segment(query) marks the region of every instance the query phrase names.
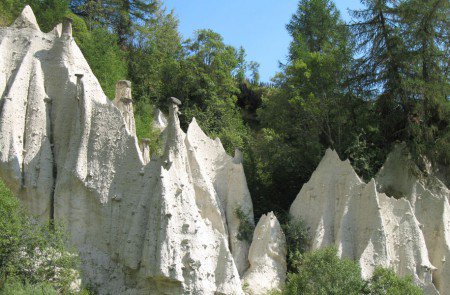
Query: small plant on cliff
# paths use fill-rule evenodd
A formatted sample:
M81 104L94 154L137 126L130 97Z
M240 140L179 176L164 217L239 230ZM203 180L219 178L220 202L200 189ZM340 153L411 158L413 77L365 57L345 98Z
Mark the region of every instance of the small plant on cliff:
M235 213L240 222L239 225L238 231L237 238L242 241L243 240L250 242L252 241L254 229L255 227L253 223L251 222L251 218L249 217L249 213L244 212L242 208L240 207L239 207L235 209Z

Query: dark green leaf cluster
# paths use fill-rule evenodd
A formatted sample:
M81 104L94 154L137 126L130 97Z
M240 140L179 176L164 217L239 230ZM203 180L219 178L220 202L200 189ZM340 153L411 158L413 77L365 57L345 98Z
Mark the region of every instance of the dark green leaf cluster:
M288 271L294 271L298 268L297 264L304 253L309 250L309 246L310 240L308 229L304 221L302 220L295 219L290 216L289 215L287 221L282 224L282 228L286 238L288 254L287 260L288 264Z
M251 242L253 238L253 234L255 227L253 223L252 223L248 212L244 212L241 207L239 207L235 209L235 214L236 216L239 220L239 225L238 232L237 236L238 240Z
M139 139L144 139L148 140L149 147L152 154L161 155L163 154L163 140L162 135L160 131L152 127L155 111L152 105L143 101L138 101L135 107L135 114L136 134Z
M373 277L367 281L363 280L361 276L361 271L357 263L351 260L338 258L336 249L332 248L327 248L298 256L294 264L297 268L294 273L289 273L287 283L282 293L284 295L295 295L299 294L310 295L328 295L332 294L339 295L349 294L392 295L419 295L424 293L419 287L414 285L410 277L402 278L398 277L392 270L380 268L376 268Z
M283 293L287 295L294 294L314 294L318 295L343 294L362 294L366 284L361 277L361 271L357 263L347 259L338 259L337 252L334 248L327 248L325 249L310 253L300 257L296 264L298 267L297 272L289 275L287 284Z
M418 286L414 285L411 277L401 278L395 274L394 270L381 268L380 267L375 269L373 276L370 281L369 288L371 295L382 295L386 294L393 295L419 295L424 293Z
M448 71L449 67L448 51L449 47L449 25L450 3L445 0L436 0L418 1L364 0L364 9L353 11L354 21L351 26L361 57L357 59L354 65L355 79L365 90L375 94L377 118L383 145L389 145L396 140L405 141L415 156L416 160L425 155L434 163L450 163L448 144L450 128L449 112L450 106L449 96L450 92Z
M345 25L331 0L300 0L296 11L287 27L292 37L287 64L281 65L281 71L273 79L274 87L269 87L263 95L261 107L257 109L258 127L253 128L254 135L249 154L250 163L245 165L257 215L268 210L286 211L302 185L307 181L319 162L326 148L334 148L343 159L349 158L359 175L367 181L375 175L393 145L399 141L405 141L418 164L425 157L436 167L450 165L450 150L449 51L449 2L440 0L416 1L363 0L363 9L353 12L353 21Z
M275 76L273 88L268 89L262 99L262 105L257 112L261 128L253 146L255 167L254 173L250 175L252 194L265 200L263 209L256 208L256 212L263 211L271 207L280 211L287 210L303 183L307 181L319 162L326 148L333 148L344 158L350 158L359 173L366 178L371 178L384 159L385 148L372 144L380 140L374 107L374 103L361 96L356 86L350 79L355 49L350 30L342 20L334 4L329 0L301 0L287 28L292 37L288 62L282 66L282 71Z

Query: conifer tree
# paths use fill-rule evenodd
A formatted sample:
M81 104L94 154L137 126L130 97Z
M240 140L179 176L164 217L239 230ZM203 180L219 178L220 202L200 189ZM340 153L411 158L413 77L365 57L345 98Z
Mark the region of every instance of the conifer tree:
M411 126L413 138L410 147L416 155L426 155L433 161L443 161L450 164L450 149L447 143L450 135L450 118L450 103L448 98L450 94L449 79L447 70L449 65L448 52L449 48L450 4L447 0L411 0L400 3L398 9L402 34L404 36L410 62L407 80L408 95L417 102Z
M405 62L409 59L404 50L404 41L401 37L398 25L397 11L393 0L364 0L360 1L365 5L364 9L351 12L356 21L352 25L353 31L362 55L355 67L364 69L357 82L364 84L374 92L381 92L377 98L377 103L381 131L387 143L399 139L408 139L407 128L407 121L412 109L411 101L408 100L405 90L404 75L406 68Z
M118 37L118 44L124 49L129 49L133 41L136 32L150 19L152 14L154 13L158 6L158 1L154 0L72 0L70 7L76 14L80 15L89 20L105 25L116 33Z

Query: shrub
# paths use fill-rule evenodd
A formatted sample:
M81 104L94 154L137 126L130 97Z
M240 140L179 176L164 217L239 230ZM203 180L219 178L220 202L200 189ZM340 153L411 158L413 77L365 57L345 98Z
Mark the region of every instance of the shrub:
M136 134L139 139L149 139L149 145L151 154L162 155L164 151L164 140L162 137L161 131L153 127L153 123L155 110L153 106L148 102L143 100L139 100L135 105L135 112L134 112L136 127Z
M359 294L382 295L420 295L424 292L412 282L411 277L401 278L397 276L393 270L387 269L379 267L375 269L372 279L368 281L364 281L361 276L361 271L357 262L351 260L338 258L336 249L331 247L302 255L298 255L292 263L296 268L295 273L288 273L288 281L284 290L279 294L286 295L295 295L299 294L310 295L336 295Z
M0 291L0 295L13 295L11 294L18 295L57 295L58 293L53 287L50 283L39 283L35 284L23 283L19 279L15 278L10 278L5 282L4 286Z
M255 228L254 224L252 223L248 213L244 212L241 207L239 207L235 209L235 213L240 222L239 225L237 238L242 241L243 240L250 242L251 242L253 237L253 233Z
M282 227L286 237L288 256L287 263L288 261L288 270L293 272L296 268L296 262L300 261L302 255L308 250L309 246L309 236L307 227L303 220L295 219L291 216L288 216L287 222L282 225Z
M11 293L7 290L33 290L34 288L47 289L51 286L57 293L69 294L77 291L74 283L78 281L79 274L77 270L79 263L78 256L67 247L67 240L62 227L51 223L43 225L36 222L31 218L27 217L24 211L20 206L18 201L0 180L0 293L5 294L16 294L15 292ZM36 294L31 291L27 294ZM16 287L20 284L22 289Z
M411 277L401 278L396 275L394 271L390 269L386 269L379 267L375 271L371 280L370 279L369 289L371 295L382 295L386 294L393 295L419 295L424 293L418 286L414 285Z
M351 260L338 258L336 249L332 248L327 248L310 253L301 256L299 261L293 264L297 265L297 272L288 275L288 281L282 294L286 295L303 294L325 295L340 294L360 294L364 291L366 284L361 277L361 271L357 263Z

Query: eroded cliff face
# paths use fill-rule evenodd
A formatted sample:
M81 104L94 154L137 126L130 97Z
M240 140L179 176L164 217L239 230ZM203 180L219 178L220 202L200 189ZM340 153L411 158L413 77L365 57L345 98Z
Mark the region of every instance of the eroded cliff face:
M170 98L170 112L167 120L158 113L157 122L164 135L165 146L163 157L151 157L145 139L139 146L135 132L130 85L126 80L118 83L114 103L108 100L71 35L71 21L67 21L49 33L41 32L31 9L27 6L16 22L9 28L0 28L0 176L25 204L31 214L44 221L53 219L66 225L73 244L77 246L81 256L85 283L93 286L102 294L243 294L240 278L248 268L249 242L237 239L240 221L234 212L240 207L253 223L253 210L239 152L233 157L227 155L220 142L207 137L194 120L185 134L181 129L178 118L179 100Z
M377 175L376 178L378 190L387 194L395 198L402 198L408 201L412 206L414 215L417 219L424 236L425 241L429 256L429 260L436 269L433 273L433 283L441 294L450 294L450 265L446 260L450 258L450 207L449 203L450 191L441 179L449 181L449 179L442 178L441 175L424 175L413 162L409 153L404 145L398 145L391 153L388 157L384 165Z
M387 158L386 162L375 179L366 184L358 177L348 160L342 162L335 151L327 150L324 157L309 181L304 185L290 209L292 215L305 221L310 230L312 251L327 246L335 246L340 256L350 258L359 262L364 278L370 278L376 266L392 268L401 276L412 275L416 284L420 285L427 294L450 294L450 271L446 260L449 256L450 237L449 230L450 226L449 191L443 183L433 176L424 176L413 163L404 145L398 145Z
M272 291L280 291L284 285L286 278L287 267L286 258L287 253L286 244L286 240L280 224L273 212L271 212L261 217L255 229L249 255L250 267L246 272L243 281L250 295L264 295L268 294Z

